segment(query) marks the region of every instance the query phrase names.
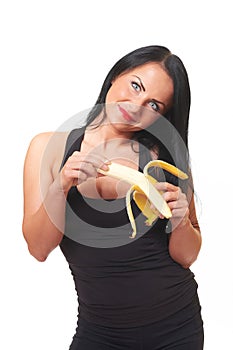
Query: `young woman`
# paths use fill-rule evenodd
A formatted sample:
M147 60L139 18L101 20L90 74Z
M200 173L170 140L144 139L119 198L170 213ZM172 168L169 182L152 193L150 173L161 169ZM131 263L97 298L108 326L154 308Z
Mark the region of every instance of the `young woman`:
M24 191L25 197L23 231L30 253L40 261L44 261L52 250L59 245L70 266L78 296L79 311L77 328L70 349L74 350L149 349L197 350L203 348L203 327L197 290L197 284L189 267L197 258L201 245L201 235L195 212L191 175L186 182L180 183L177 178L166 173L156 173L160 180L156 185L171 209L172 217L169 221L161 216L148 228L135 204L133 209L139 233L135 239L130 238L130 226L125 206L125 197L129 187L126 183L98 173L98 169L108 170L109 162L117 162L140 171L151 159L162 159L172 163L190 174L188 162L188 125L190 102L190 92L187 74L182 62L165 47L149 46L135 50L119 60L107 75L96 103L90 112L85 127L76 128L69 133L45 133L37 135L31 142L26 156L24 175Z

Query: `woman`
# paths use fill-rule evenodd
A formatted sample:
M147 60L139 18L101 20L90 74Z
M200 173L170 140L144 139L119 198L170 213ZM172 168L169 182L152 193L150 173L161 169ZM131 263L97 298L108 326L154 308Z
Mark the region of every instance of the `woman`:
M188 78L182 62L166 48L159 46L148 46L136 50L123 57L112 68L106 78L96 104L90 112L85 126L73 130L69 133L46 133L38 135L31 141L25 161L24 182L25 203L23 231L30 253L40 261L44 261L52 250L59 245L70 266L78 295L79 308L78 325L70 349L74 350L149 349L197 350L203 348L203 329L196 283L189 268L197 258L201 245L201 236L195 212L191 179L183 183L167 173L156 173L160 180L155 187L162 192L172 212L172 217L169 221L161 216L151 227L146 227L137 206L132 207L140 233L135 240L129 238L129 222L124 205L128 184L107 176L100 176L98 169L108 170L109 162L116 162L141 171L149 160L159 158L173 163L189 173L188 164L187 139L190 98Z

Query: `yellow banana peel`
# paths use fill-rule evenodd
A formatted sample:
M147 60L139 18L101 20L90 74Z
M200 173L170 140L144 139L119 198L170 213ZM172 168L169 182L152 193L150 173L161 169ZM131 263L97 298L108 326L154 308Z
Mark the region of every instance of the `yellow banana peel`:
M110 176L127 182L132 185L126 195L126 207L128 216L133 230L131 238L135 238L137 230L131 206L131 194L135 202L143 214L146 218L145 225L151 226L161 213L165 218L170 218L172 215L171 211L165 200L163 199L162 194L155 187L157 180L148 174L149 167L159 167L184 180L188 178L187 174L170 164L160 160L154 160L147 163L143 170L143 173L129 167L115 163L110 163L107 171L100 169L96 170L103 175Z

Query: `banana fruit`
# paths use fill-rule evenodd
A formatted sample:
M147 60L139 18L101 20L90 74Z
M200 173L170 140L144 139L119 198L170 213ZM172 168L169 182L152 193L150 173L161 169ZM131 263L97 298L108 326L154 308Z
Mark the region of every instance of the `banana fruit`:
M159 191L155 187L157 180L148 174L149 167L159 167L182 179L187 179L189 176L174 166L166 162L159 160L154 160L147 163L143 170L143 173L123 165L115 163L110 163L108 171L105 171L101 169L96 170L103 175L110 176L127 182L132 185L126 195L126 207L128 216L133 230L131 238L135 238L137 230L131 206L131 195L144 216L147 218L145 222L146 226L151 226L152 224L157 218L160 212L165 218L170 218L172 215L171 211L169 207Z

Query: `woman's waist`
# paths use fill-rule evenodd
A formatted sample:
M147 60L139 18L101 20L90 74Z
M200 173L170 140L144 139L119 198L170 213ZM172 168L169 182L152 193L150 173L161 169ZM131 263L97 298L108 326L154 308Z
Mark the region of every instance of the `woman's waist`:
M150 293L142 293L142 288L131 289L128 296L125 289L117 289L114 294L110 295L109 290L103 291L102 297L86 297L83 299L80 295L78 299L79 305L79 314L84 317L88 321L104 325L111 325L114 327L120 327L139 326L150 323L160 321L175 314L179 310L183 309L190 305L194 305L196 308L200 306L197 301L197 286L195 282L191 282L183 288L179 289L175 288L167 294L167 290L162 291L151 290Z
M197 285L192 272L178 267L178 272L174 269L158 268L160 269L136 269L132 270L128 267L126 270L110 269L107 272L102 269L98 270L79 273L74 279L78 297L88 306L100 307L108 309L116 309L120 307L124 308L131 307L133 308L137 305L141 305L141 307L146 307L163 305L190 294L191 295L196 291Z

